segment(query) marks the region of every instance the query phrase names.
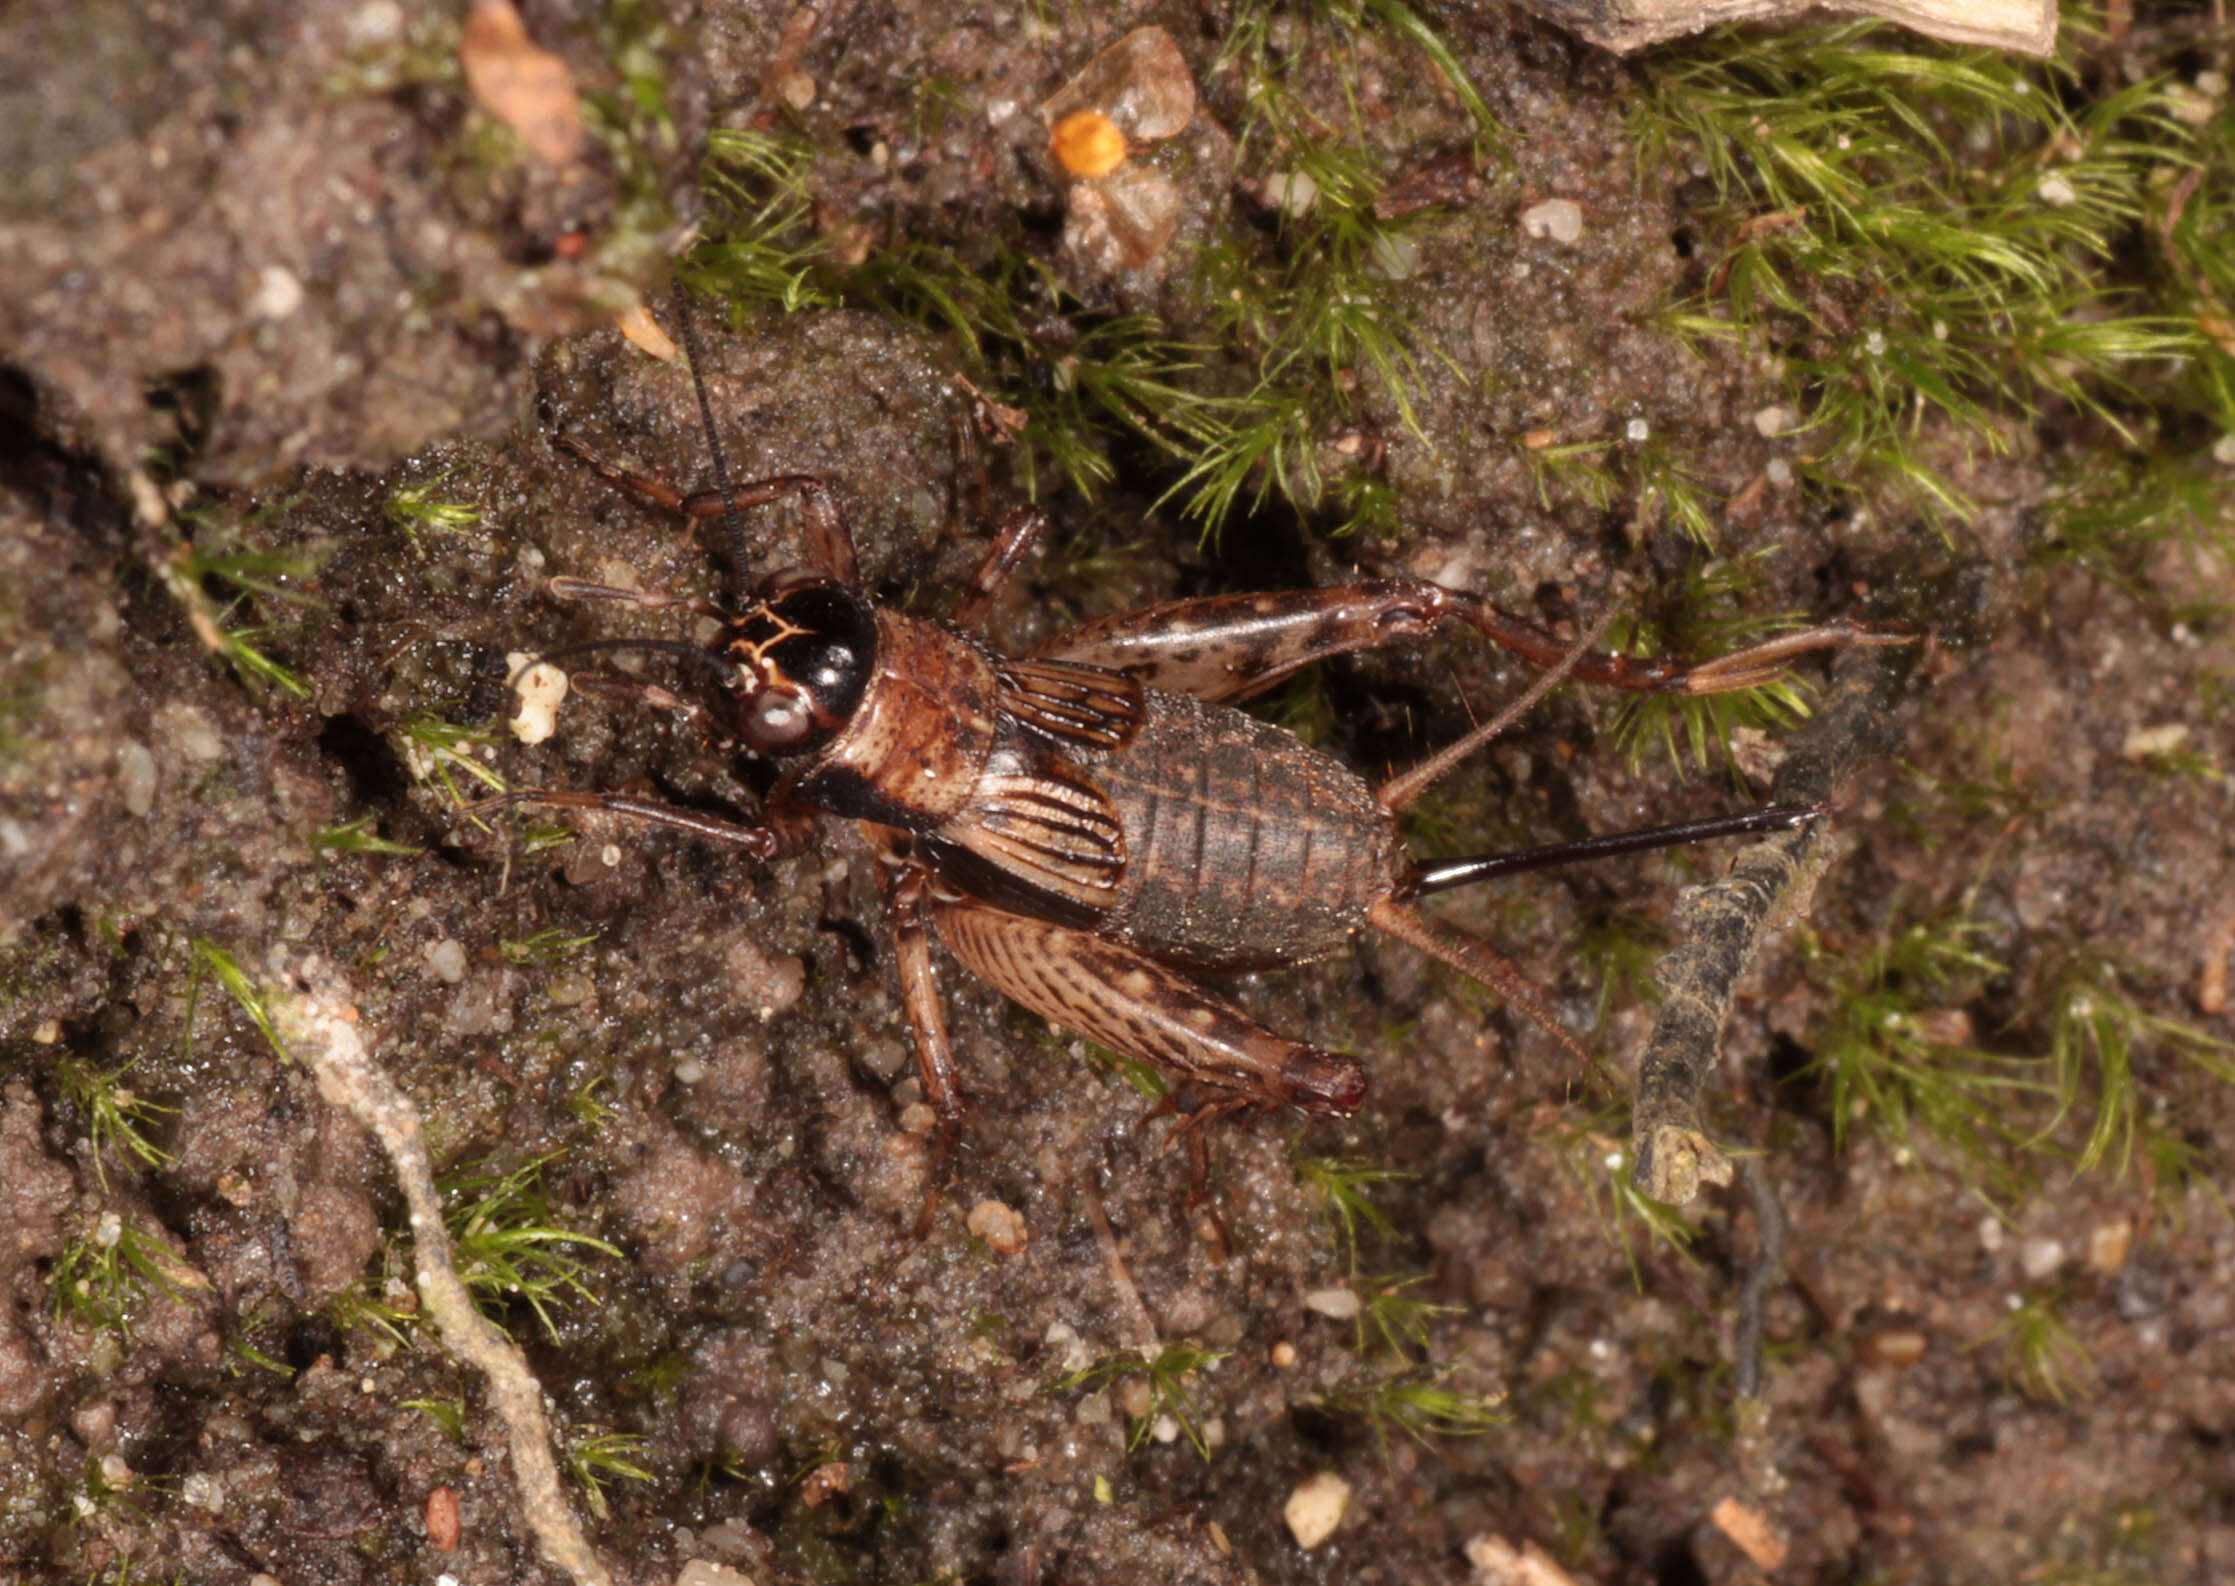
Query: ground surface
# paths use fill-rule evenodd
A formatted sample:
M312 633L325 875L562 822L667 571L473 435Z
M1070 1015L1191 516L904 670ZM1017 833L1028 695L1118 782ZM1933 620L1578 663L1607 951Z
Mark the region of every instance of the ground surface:
M417 1104L437 1166L471 1179L544 1164L521 1221L582 1232L580 1291L495 1299L573 1449L621 1434L590 1533L617 1580L666 1581L695 1558L771 1581L1500 1581L1499 1544L1584 1582L1742 1582L1762 1572L1710 1516L1732 1499L1783 1539L1776 1581L2217 1581L2235 1570L2235 1229L2218 1189L2235 1131L2219 1048L2235 885L2225 458L2205 465L2206 531L2103 566L2053 553L2050 510L2101 433L2064 404L1998 418L2013 446L1990 458L1922 426L1974 503L1953 528L1806 474L1774 359L1673 341L1655 313L1715 283L1687 170L1639 162L1624 111L1654 75L1495 9L1443 20L1455 56L1511 135L1512 168L1471 155L1468 113L1418 52L1380 31L1348 67L1285 35L1307 103L1355 102L1374 158L1444 206L1403 259L1417 428L1372 383L1307 442L1329 490L1279 489L1210 544L1157 500L1176 465L1136 440L1093 505L1039 477L1056 526L990 625L1013 652L1078 619L1177 594L1426 574L1556 625L1613 606L1665 612L1702 569L1765 551L1742 604L1930 628L1896 713L1904 745L1856 777L1805 922L1783 926L1742 986L1706 1114L1783 1201L1791 1282L1770 1290L1762 1398L1736 1403L1738 1289L1761 1237L1744 1185L1705 1193L1680 1251L1626 1198L1627 1109L1495 998L1384 940L1240 988L1270 1021L1363 1057L1374 1089L1354 1121L1262 1117L1209 1129L1207 1179L1123 1071L939 961L971 1107L928 1235L929 1146L869 850L840 822L777 862L599 817L463 814L485 771L516 787L623 788L748 815L771 779L661 712L574 698L546 744L512 737L507 655L624 633L692 638L689 619L553 601L548 577L718 593L720 530L685 536L552 444L559 433L683 482L706 474L689 379L606 331L559 340L657 253L559 240L659 233L657 177L600 154L587 200L515 167L455 78L455 27L370 5L197 35L25 16L61 65L37 85L109 184L97 203L60 178L7 218L38 303L12 291L0 551L0 1578L497 1582L545 1578L484 1386L415 1319L410 1244L387 1158L258 1028L233 990L339 989L376 1061ZM592 30L553 6L527 19L597 89L667 76L671 155L687 170L700 122L790 130L812 151L802 220L843 264L978 236L1043 262L1088 314L1157 312L1179 340L1215 335L1221 228L1270 225L1238 87L1212 70L1226 16L969 13L939 4L839 11L808 31L774 7ZM834 307L746 306L701 356L732 475L813 472L835 484L877 597L932 610L984 544L959 447L981 356L888 279ZM1437 852L1511 847L1715 812L1758 795L1612 742L1618 701L1569 689L1459 775L1414 829ZM1644 1040L1679 889L1721 870L1723 848L1616 862L1453 897L1618 1070ZM1179 193L1173 241L1139 270L1062 237L1072 207L1032 109L1126 26L1172 27L1205 107L1153 160ZM1531 675L1462 632L1335 666L1267 706L1373 775L1452 737ZM1517 436L1672 446L1718 505L1715 561L1633 496L1549 487ZM2091 55L2081 82L2225 65L2226 38L2179 12ZM1300 1549L1282 1505L1320 1471L1351 1487L1334 1536ZM177 78L161 103L103 99L121 34ZM1501 1418L1472 1436L1408 1435L1433 1389ZM212 654L218 632L253 629L301 692ZM1550 196L1581 205L1580 237L1532 236L1521 216ZM1005 505L1034 442L980 441ZM1901 1081L1856 1054L1905 1054L1970 1086ZM2078 1171L2094 1122L2123 1097L2129 1134ZM1391 509L1340 540L1347 478ZM1060 345L1002 396L1066 390ZM2204 457L2215 437L2165 417L2154 440ZM778 510L751 527L775 567L794 524ZM1385 1216L1341 1229L1340 1182Z

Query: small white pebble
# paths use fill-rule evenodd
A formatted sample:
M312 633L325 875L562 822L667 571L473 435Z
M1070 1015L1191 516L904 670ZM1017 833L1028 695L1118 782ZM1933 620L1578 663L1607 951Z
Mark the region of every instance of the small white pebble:
M2020 1250L2020 1266L2029 1280L2040 1281L2052 1276L2064 1263L2066 1252L2063 1243L2055 1238L2040 1237L2026 1240Z
M257 286L248 305L250 312L255 318L269 322L285 320L293 315L304 301L304 290L298 278L282 265L267 265L260 272Z
M1982 1249L1991 1254L1999 1251L2004 1243L2004 1229L1999 1219L1990 1214L1980 1218L1977 1231Z
M2131 761L2141 761L2169 755L2180 749L2190 735L2188 724L2178 722L2138 728L2128 733L2122 743L2121 756Z
M1012 1208L1002 1201L990 1198L979 1201L968 1214L966 1225L969 1232L998 1254L1013 1255L1023 1250L1029 1240L1029 1231L1023 1218Z
M1772 458L1765 468L1765 473L1772 485L1781 488L1791 484L1794 476L1790 464L1785 458Z
M1362 1303L1356 1291L1346 1286L1337 1286L1307 1292L1303 1297L1303 1304L1307 1309L1336 1320L1348 1320L1360 1315Z
M443 938L427 944L422 949L422 957L438 978L448 984L457 985L464 977L466 966L466 955L462 944L453 939Z
M1752 422L1758 434L1765 438L1773 438L1787 431L1792 425L1794 416L1789 409L1776 405L1771 405L1758 410L1753 415Z
M2043 203L2056 208L2066 207L2078 201L2079 195L2070 182L2062 175L2051 172L2043 175L2036 184L2036 195Z
M1867 332L1864 345L1867 351L1872 357L1883 356L1888 346L1883 331L1875 328Z
M2235 433L2221 435L2214 443L2211 454L2215 462L2225 466L2235 466Z
M1572 244L1578 241L1583 233L1584 217L1580 204L1570 199L1547 199L1525 209L1520 218L1525 233L1532 238L1547 239L1563 244Z
M1176 1441L1180 1433L1180 1426L1176 1419L1166 1412L1158 1415L1151 1428L1150 1436L1158 1443L1168 1445Z
M675 1586L755 1586L750 1576L728 1565L715 1561L701 1558L690 1560L683 1564L675 1578Z
M805 111L814 104L817 96L817 85L811 76L803 72L793 71L782 78L776 87L779 95L794 111Z
M182 1499L191 1506L214 1512L221 1511L224 1505L223 1486L217 1478L205 1472L195 1472L184 1477L180 1489Z
M1409 280L1418 272L1420 260L1419 244L1413 236L1402 232L1389 232L1378 235L1369 248L1368 271L1380 278L1393 281Z
M1273 173L1265 178L1260 187L1260 198L1263 203L1292 218L1304 216L1315 206L1319 191L1316 182L1308 175L1301 173Z
M525 652L515 652L507 655L507 664L513 671L512 686L520 701L519 710L507 725L522 744L534 745L546 741L554 732L558 707L567 695L569 685L566 673L560 668Z
M1292 1491L1284 1506L1283 1517L1298 1546L1307 1551L1314 1549L1334 1534L1345 1512L1352 1492L1351 1485L1333 1471L1322 1471L1306 1479Z
M2087 1252L2087 1264L2098 1273L2112 1274L2120 1271L2125 1266L2135 1228L2130 1220L2122 1217L2096 1226L2090 1233Z
M152 809L157 788L158 772L154 756L146 746L134 740L126 739L119 743L116 754L120 785L127 812L136 818L145 817Z
M351 45L359 48L389 43L399 35L405 23L402 7L393 0L373 0L352 13L345 25L347 39Z

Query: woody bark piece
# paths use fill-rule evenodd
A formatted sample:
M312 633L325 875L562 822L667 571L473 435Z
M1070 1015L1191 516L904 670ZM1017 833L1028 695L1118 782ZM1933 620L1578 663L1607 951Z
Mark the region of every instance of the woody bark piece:
M1770 928L1801 909L1829 860L1828 833L1837 817L1771 836L1742 851L1725 877L1689 891L1680 905L1681 942L1655 968L1667 998L1639 1057L1632 1143L1634 1184L1655 1199L1681 1205L1696 1197L1700 1183L1729 1184L1733 1166L1702 1127L1700 1099L1715 1065L1736 985ZM1830 688L1809 725L1796 738L1771 790L1775 802L1832 803L1861 762L1899 746L1892 708L1920 647L1849 649L1834 664Z
M1523 0L1528 9L1606 48L1626 52L1733 21L1795 17L1821 11L1879 16L1935 38L2047 57L2055 48L2058 18L2055 0L1856 0L1820 7L1803 0Z

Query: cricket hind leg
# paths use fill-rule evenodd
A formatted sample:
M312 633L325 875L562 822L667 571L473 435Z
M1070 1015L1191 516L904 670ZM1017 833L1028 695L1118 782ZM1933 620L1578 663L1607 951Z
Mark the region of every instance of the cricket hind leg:
M880 881L892 927L897 976L924 1094L937 1119L923 1201L909 1237L917 1243L930 1234L940 1198L947 1186L964 1103L930 948L929 872L924 866L881 852Z
M1149 686L1229 703L1247 699L1318 660L1425 637L1448 617L1462 621L1495 643L1544 667L1565 666L1574 679L1640 692L1717 693L1754 686L1775 678L1793 656L1850 644L1912 643L1915 638L1842 618L1703 661L1574 652L1574 644L1495 607L1478 596L1418 579L1380 579L1309 590L1215 596L1161 603L1096 620L1051 640L1039 654L1121 671Z
M966 901L936 903L933 914L939 937L962 965L1012 999L1064 1028L1212 1094L1214 1110L1288 1105L1312 1113L1347 1116L1363 1103L1367 1083L1364 1069L1352 1058L1279 1035L1230 1002L1126 944Z
M1367 918L1372 925L1487 986L1554 1039L1578 1063L1594 1072L1614 1092L1620 1089L1598 1058L1560 1022L1556 1013L1510 959L1482 939L1462 929L1422 913L1387 896L1373 904Z

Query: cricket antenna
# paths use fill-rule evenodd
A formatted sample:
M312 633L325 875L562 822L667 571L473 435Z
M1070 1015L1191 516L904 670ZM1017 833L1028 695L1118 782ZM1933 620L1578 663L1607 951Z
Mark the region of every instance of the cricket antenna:
M1396 897L1407 900L1508 875L1556 867L1611 856L1680 845L1709 838L1790 829L1833 812L1835 805L1821 803L1774 805L1735 814L1506 853L1426 862L1415 865L1399 884Z
M731 493L724 459L714 421L709 393L703 376L699 343L691 310L689 293L678 275L672 295L678 329L692 377L715 482L724 504L724 525L730 539L734 575L741 587L749 579L746 536Z

